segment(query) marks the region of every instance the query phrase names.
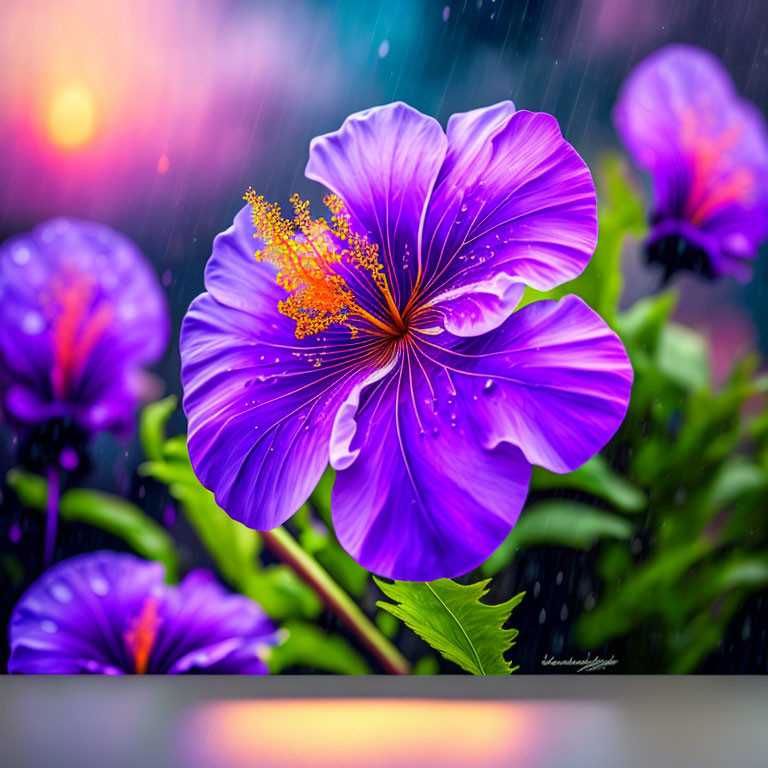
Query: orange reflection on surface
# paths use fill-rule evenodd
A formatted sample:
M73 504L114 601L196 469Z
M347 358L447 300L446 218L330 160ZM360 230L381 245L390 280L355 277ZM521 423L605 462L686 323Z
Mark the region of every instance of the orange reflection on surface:
M530 705L500 702L368 699L350 700L321 699L212 702L195 709L184 723L182 742L185 755L197 765L237 766L241 765L334 767L357 766L394 768L405 765L450 767L472 765L485 767L524 765L529 754L533 729Z

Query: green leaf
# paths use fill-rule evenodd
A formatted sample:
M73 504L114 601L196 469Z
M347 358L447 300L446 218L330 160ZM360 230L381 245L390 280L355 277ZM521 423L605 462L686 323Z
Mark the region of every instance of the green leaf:
M613 471L605 459L599 453L576 470L567 474L556 474L539 467L534 467L531 480L531 489L555 489L568 488L580 490L607 501L624 512L638 512L644 509L647 502L646 495L638 488Z
M727 505L736 503L743 498L747 498L761 492L768 492L768 471L762 467L749 461L742 457L735 456L730 458L723 464L715 477L709 493L710 502L714 508L721 508Z
M507 566L517 550L539 545L552 545L584 550L590 549L598 539L611 539L628 540L631 536L635 526L616 514L597 509L574 501L559 499L552 499L539 502L523 510L517 523L507 538L482 566L483 575L490 576Z
M663 327L657 350L657 363L660 371L672 381L685 389L694 390L707 388L710 384L710 371L707 342L700 334L679 324L669 323Z
M413 675L430 676L439 674L439 664L437 658L432 655L420 657L414 664L411 673Z
M59 515L62 521L88 524L106 531L123 540L140 556L164 563L167 577L171 582L177 578L178 558L173 540L163 528L134 504L114 495L87 489L71 489L62 495L59 504ZM44 479L13 468L7 475L8 485L14 489L24 506L42 512L46 511L47 483Z
M290 667L305 666L331 673L359 675L370 674L371 670L367 663L349 644L344 638L338 635L329 635L315 625L296 620L292 620L285 623L279 631L283 639L279 645L265 649L263 656L272 674L276 674Z
M655 349L664 327L677 303L677 295L672 291L666 291L637 301L627 310L618 315L616 322L618 332L624 342L636 347L647 349Z
M142 410L139 421L139 440L145 455L152 460L161 460L163 453L163 448L165 441L165 429L167 422L176 409L179 401L174 394L162 400L149 404Z
M472 674L481 675L509 674L514 670L511 663L503 655L511 648L518 633L516 629L505 629L504 625L508 620L512 611L522 600L524 592L501 604L489 605L479 601L488 591L488 580L465 586L448 579L443 579L427 583L399 582L388 583L374 577L381 591L396 604L379 601L376 605L403 621L406 625L446 658Z

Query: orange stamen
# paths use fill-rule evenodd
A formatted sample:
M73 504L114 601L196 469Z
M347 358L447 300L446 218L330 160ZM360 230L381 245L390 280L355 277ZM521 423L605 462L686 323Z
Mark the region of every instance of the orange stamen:
M143 674L147 672L150 655L153 648L161 621L158 614L159 603L155 597L147 597L144 602L139 615L133 618L124 634L124 640L134 660L134 670L136 674Z
M102 304L89 316L93 295L93 288L85 276L78 276L67 280L63 287L54 287L57 309L51 325L52 335L53 367L51 373L52 384L55 396L60 399L66 397L82 370L88 357L110 322L113 313L108 305Z
M394 301L379 259L378 246L350 231L350 219L341 200L336 195L327 195L323 201L332 214L330 224L322 218L311 220L308 203L295 194L290 200L295 213L292 219L283 218L280 207L269 202L249 188L244 198L252 207L256 236L264 242L265 248L256 253L257 260L273 263L279 268L277 283L290 295L278 304L278 310L296 322L296 337L301 338L319 333L336 324L347 325L354 337L360 328L349 323L351 316L361 317L389 335L396 335L405 328ZM360 306L344 278L334 268L343 260L369 273L389 308L394 325L382 321ZM347 249L338 250L334 240L346 243Z

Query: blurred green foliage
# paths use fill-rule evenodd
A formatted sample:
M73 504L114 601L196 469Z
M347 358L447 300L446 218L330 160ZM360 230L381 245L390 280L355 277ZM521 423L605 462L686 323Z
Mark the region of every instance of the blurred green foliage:
M141 415L139 432L144 453L150 459L139 467L139 474L152 478L166 486L216 565L222 577L235 589L259 603L273 620L281 623L280 644L266 652L266 661L274 674L292 666L303 666L334 673L363 674L370 671L367 663L341 635L329 634L310 621L318 619L322 611L322 604L316 593L286 564L263 565L260 556L263 544L261 535L229 517L216 503L213 495L199 483L191 467L184 434L166 439L165 430L167 422L177 406L177 398L170 397L146 407ZM326 539L318 532L319 539L311 542L316 552L323 552ZM310 524L306 513L302 520L309 530Z
M768 376L757 374L757 355L738 361L726 383L717 389L713 388L707 341L697 333L670 320L678 298L671 290L639 301L622 313L617 309L620 290L620 253L626 236L642 234L642 203L626 179L622 163L610 157L601 170L600 242L594 258L581 277L545 297L554 298L575 291L603 315L622 338L633 365L635 379L626 421L605 454L614 457L613 468L600 456L573 473L559 476L536 469L531 487L546 498L525 509L511 536L483 567L486 575L502 569L519 549L544 543L582 549L600 541L598 572L603 585L596 607L580 615L575 627L575 640L585 648L596 648L609 641L637 633L661 638L661 671L681 673L696 670L719 643L733 617L750 593L768 587L768 415L765 398ZM559 497L564 491L586 500L577 502Z
M166 570L166 578L170 581L176 581L178 569L178 557L173 539L162 527L138 507L121 497L93 490L76 488L67 491L61 496L59 504L59 516L62 521L70 523L83 523L100 528L123 540L133 551L145 558L162 562ZM7 473L6 480L8 485L16 494L23 506L45 514L48 489L47 481L43 478L14 467Z

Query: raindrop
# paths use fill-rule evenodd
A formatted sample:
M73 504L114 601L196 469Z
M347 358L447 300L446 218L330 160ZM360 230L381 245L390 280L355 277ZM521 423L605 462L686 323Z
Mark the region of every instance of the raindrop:
M539 623L541 624L545 623L546 619L546 610L542 609L539 615Z
M105 596L109 591L109 585L107 581L102 577L98 576L91 577L90 584L91 588L94 593L99 596Z
M483 393L486 395L490 395L494 390L496 386L494 380L489 378L486 381L483 388Z
M57 582L51 586L51 592L54 598L59 602L63 604L66 604L70 602L72 598L72 592L68 586L62 582Z
M36 335L43 331L45 324L43 317L38 311L30 311L24 314L22 321L22 330L29 335Z
M563 604L563 605L560 612L560 617L561 621L566 621L568 617L569 613L567 605Z
M31 253L30 249L24 246L20 246L15 248L13 252L12 257L14 261L17 265L24 266L29 262L31 257Z
M58 632L58 627L55 622L47 619L41 622L41 626L42 630L48 633L52 634Z

